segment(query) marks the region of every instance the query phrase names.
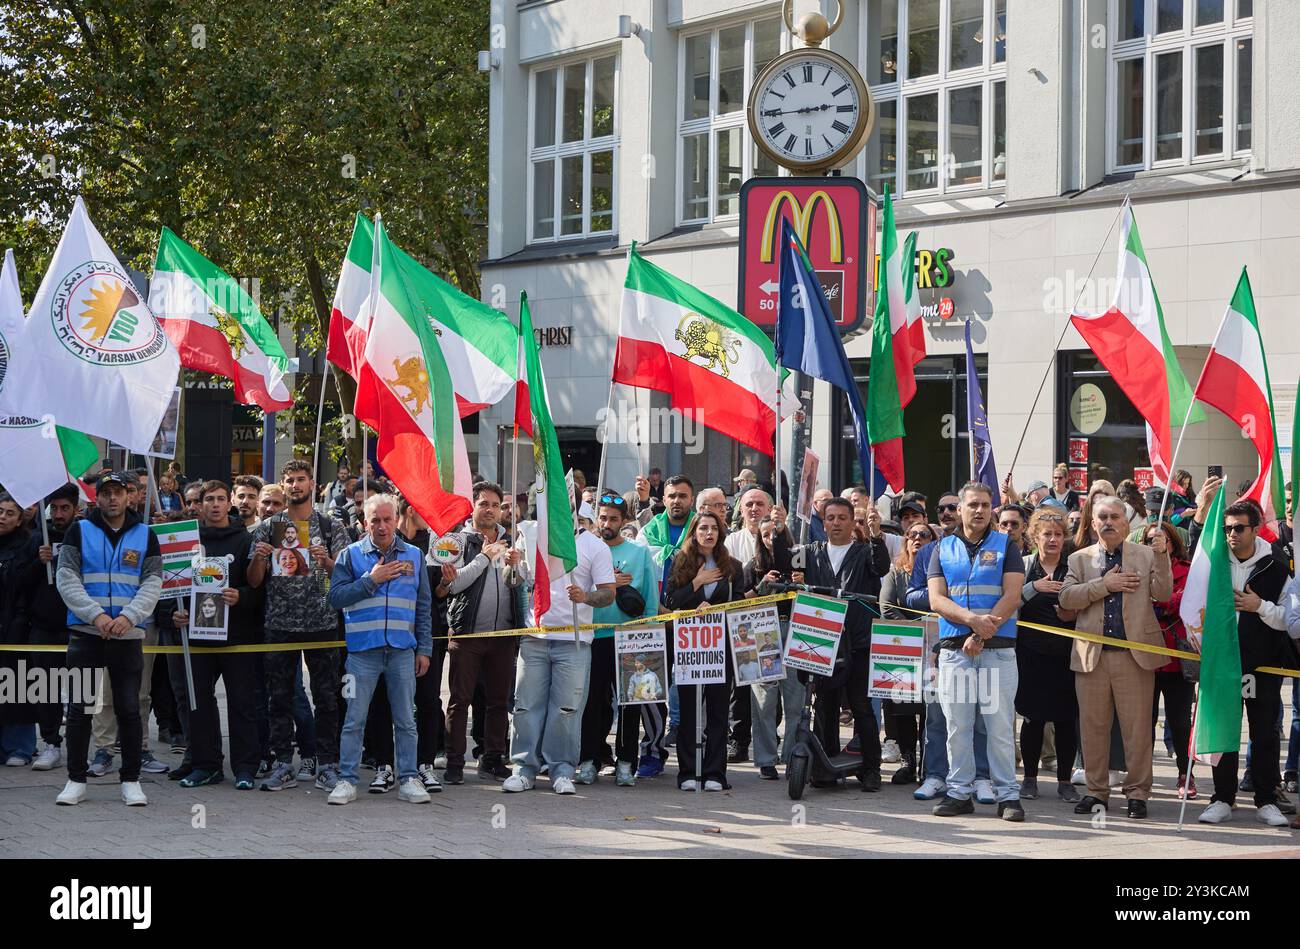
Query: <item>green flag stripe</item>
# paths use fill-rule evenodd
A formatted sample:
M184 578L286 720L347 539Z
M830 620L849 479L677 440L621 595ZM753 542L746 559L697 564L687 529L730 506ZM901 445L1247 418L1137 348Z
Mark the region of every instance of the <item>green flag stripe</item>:
M98 458L98 453L94 442L85 434L56 425L56 433L67 470L72 477L79 478L95 464Z
M744 336L760 348L770 363L776 363L773 341L749 319L715 299L646 260L634 249L630 255L625 287L663 298L695 311Z
M1222 528L1226 486L1220 486L1206 518L1207 529L1201 536L1201 553L1208 559L1209 569L1203 618L1200 687L1196 736L1196 753L1201 754L1238 751L1241 738L1242 696L1242 674L1228 544Z
M873 445L904 436L903 414L894 360L887 273L888 260L897 243L891 195L886 185L884 196L882 235L881 270L873 318L868 390L865 408L868 437Z

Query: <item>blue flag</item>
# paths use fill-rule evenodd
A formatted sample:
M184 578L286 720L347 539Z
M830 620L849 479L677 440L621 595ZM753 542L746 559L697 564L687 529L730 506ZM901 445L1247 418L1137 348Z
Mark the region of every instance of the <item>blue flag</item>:
M994 507L1002 505L983 395L980 386L971 344L970 321L966 320L965 326L966 368L968 428L973 447L974 459L971 480L985 484L990 488Z
M788 219L783 217L781 234L780 283L774 343L777 365L797 370L841 389L846 393L853 420L860 464L864 480L868 481L873 473L874 461L870 450L861 395L853 377L840 335L821 285ZM878 492L887 485L886 478L875 470L874 487Z

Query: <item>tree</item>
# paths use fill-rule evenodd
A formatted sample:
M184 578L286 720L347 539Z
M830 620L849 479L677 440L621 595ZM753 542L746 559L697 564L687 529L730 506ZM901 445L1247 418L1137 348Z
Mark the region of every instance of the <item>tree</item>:
M378 209L401 246L470 295L479 295L477 264L484 246L487 152L487 81L476 70L476 52L488 27L488 0L466 0L434 7L418 0L297 0L289 5L250 0L82 0L55 5L27 4L0 7L0 80L9 99L0 132L0 239L19 248L26 300L32 297L76 194L84 195L93 220L125 262L148 274L159 227L165 224L236 277L248 280L269 320L289 322L309 346L324 344L334 286L356 209ZM351 404L351 381L343 377L345 405Z

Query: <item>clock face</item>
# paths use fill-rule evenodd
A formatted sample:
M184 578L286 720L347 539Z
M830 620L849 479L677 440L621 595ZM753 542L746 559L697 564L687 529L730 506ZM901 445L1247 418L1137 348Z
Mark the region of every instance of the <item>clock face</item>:
M782 57L760 76L754 92L750 119L761 145L783 165L799 168L830 167L849 158L864 139L870 104L865 94L865 86L852 67L830 54L795 51Z

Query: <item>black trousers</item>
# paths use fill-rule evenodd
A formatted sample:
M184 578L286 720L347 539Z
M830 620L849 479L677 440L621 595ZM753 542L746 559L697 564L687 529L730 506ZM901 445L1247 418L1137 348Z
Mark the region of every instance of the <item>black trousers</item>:
M221 726L215 691L217 678L222 678L225 687L230 749L231 770L236 777L244 776L252 780L258 767L260 754L257 732L255 688L256 665L253 654L195 653L191 660L197 704L197 708L191 717L191 760L195 769L218 773L222 772Z
M1078 743L1075 718L1064 721L1055 721L1054 726L1058 783L1069 783ZM1037 778L1042 751L1046 721L1024 719L1021 726L1020 741L1025 778Z
M599 766L611 764L616 760L631 763L634 770L638 765L641 748L639 744L642 709L650 707L640 705L616 706L619 696L614 636L593 639L587 697L582 720L580 762L593 761ZM614 751L612 756L607 739L617 717L617 726ZM648 721L647 733L652 740L654 729ZM663 731L660 726L657 737L662 741ZM662 746L657 751L662 757ZM662 727L662 714L658 722Z
M142 752L143 732L139 706L139 695L143 665L143 640L107 639L70 630L66 662L69 669L86 670L106 669L112 690L123 764L119 773L121 783L139 781ZM88 710L84 703L70 702L67 707L68 772L70 780L82 783L86 782L93 710Z
M1264 673L1255 673L1256 697L1244 699L1249 735L1252 746L1250 773L1255 788L1254 801L1257 807L1276 803L1276 791L1281 779L1279 766L1280 740L1277 731L1277 720L1281 706L1281 677ZM1213 767L1214 789L1212 800L1235 804L1239 753L1235 751L1223 755L1218 764Z
M918 740L924 734L925 702L896 702L886 698L882 704L886 740L892 738L898 743L903 760L915 765L918 760L917 753Z
M870 671L870 654L868 650L852 650L843 666L832 677L817 677L813 729L829 757L840 753L839 730L840 697L845 693L854 719L854 735L858 738L862 760L862 770L879 772L881 764L881 745L879 729L868 694Z
M192 731L190 702L184 664L184 654L166 654L164 658L175 702L176 716L179 723L179 731L173 730L173 743L181 742L187 746L181 765L192 765L193 759L190 735ZM178 630L159 629L159 643L165 645L181 645L180 634Z
M678 780L679 788L684 781L693 779L718 781L726 787L728 713L731 694L731 683L718 683L701 686L679 685L680 717L676 747L679 767ZM704 745L701 762L702 770L698 776L695 772L696 730L696 710L697 692L703 688Z
M417 765L432 765L437 754L445 748L445 722L441 702L441 688L443 663L446 653L446 640L435 640L429 668L425 675L415 679L415 719L417 730ZM366 723L364 745L364 757L373 756L377 765L393 767L395 759L392 715L385 684L386 678L381 676L372 699Z
M59 696L49 696L50 701L40 704L35 711L41 739L48 745L59 748L62 743L61 730L64 714L64 709ZM66 626L56 629L47 629L33 626L30 631L30 643L42 645L66 645L69 640L69 632ZM49 671L65 667L66 656L53 652L36 652L27 655L28 667Z
M1155 689L1153 699L1152 720L1154 745L1154 730L1158 720L1159 698L1164 697L1165 715L1171 731L1179 775L1186 775L1189 762L1189 746L1191 730L1191 712L1194 699L1194 684L1185 679L1181 671L1163 672L1156 671L1155 676Z
M280 762L292 761L294 727L293 714L295 665L306 659L315 719L318 758L322 764L334 764L338 762L341 719L339 712L341 674L338 647L328 649L288 650L263 654L266 685L270 707L269 715L271 748ZM266 643L310 642L335 639L338 634L335 628L320 631L288 632L267 628Z
M733 685L731 694L730 711L730 718L731 728L730 739L742 749L746 749L751 745L752 731L752 710L751 687L747 685L742 686Z

